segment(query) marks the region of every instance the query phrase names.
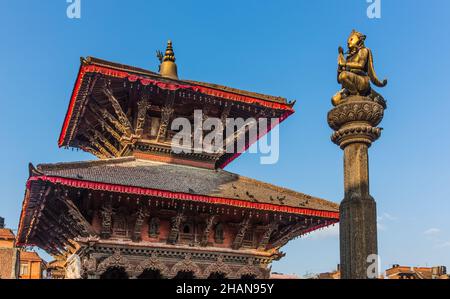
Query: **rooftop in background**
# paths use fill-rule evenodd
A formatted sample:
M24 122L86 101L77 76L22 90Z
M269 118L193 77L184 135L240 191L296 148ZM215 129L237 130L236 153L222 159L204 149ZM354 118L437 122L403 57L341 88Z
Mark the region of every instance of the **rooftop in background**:
M450 279L450 277L447 273L447 270L445 266L427 267L411 267L407 266L393 265L392 268L386 270L386 278L389 279Z
M42 274L45 267L45 261L34 251L29 252L17 246L15 235L11 229L5 228L0 228L0 279L18 279L31 278L38 279L42 278Z
M20 260L22 261L39 262L44 262L45 264L45 261L41 258L37 252L31 251L32 252L24 251L19 251L20 255Z
M0 239L5 240L14 240L15 238L15 236L12 230L10 229L4 228L0 228Z
M286 274L274 272L273 271L270 275L270 279L300 279L300 277L298 275L294 274Z

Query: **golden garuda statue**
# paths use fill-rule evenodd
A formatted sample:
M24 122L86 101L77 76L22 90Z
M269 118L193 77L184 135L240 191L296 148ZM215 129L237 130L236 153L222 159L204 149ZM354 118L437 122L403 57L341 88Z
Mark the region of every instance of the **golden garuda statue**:
M379 87L383 87L387 85L387 80L380 81L377 77L374 69L372 53L370 49L365 47L365 42L366 36L359 32L353 30L348 39L348 52L344 53L343 47L339 47L338 66L338 83L342 85L342 90L332 97L332 104L336 106L345 101L347 97L354 95L366 97L381 104L385 109L386 103L382 96L371 88L370 82ZM347 56L343 57L345 53Z

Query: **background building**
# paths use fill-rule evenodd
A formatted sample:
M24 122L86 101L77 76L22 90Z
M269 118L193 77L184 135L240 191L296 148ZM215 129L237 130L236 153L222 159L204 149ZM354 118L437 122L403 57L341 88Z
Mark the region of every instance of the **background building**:
M35 252L30 252L16 247L16 239L12 230L4 227L4 219L0 217L0 279L42 279L45 268L45 261Z
M43 275L46 268L46 264L44 260L35 252L31 252L19 250L19 279L41 279L45 277Z
M11 229L4 228L4 219L0 217L0 279L11 279L18 278L18 273L19 261L18 250L15 246L15 238L14 234Z
M449 275L447 274L447 270L445 266L427 267L411 267L407 266L393 265L392 268L386 270L386 278L389 279L449 279Z

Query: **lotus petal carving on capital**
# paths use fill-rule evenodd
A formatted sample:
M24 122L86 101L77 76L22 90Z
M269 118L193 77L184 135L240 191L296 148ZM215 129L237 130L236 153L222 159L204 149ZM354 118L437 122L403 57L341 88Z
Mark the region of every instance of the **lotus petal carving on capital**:
M374 127L380 123L383 118L384 114L384 108L379 104L373 101L363 99L361 100L348 101L339 105L333 109L328 113L328 123L331 128L336 131L340 129L342 126L351 122L365 122L369 124Z

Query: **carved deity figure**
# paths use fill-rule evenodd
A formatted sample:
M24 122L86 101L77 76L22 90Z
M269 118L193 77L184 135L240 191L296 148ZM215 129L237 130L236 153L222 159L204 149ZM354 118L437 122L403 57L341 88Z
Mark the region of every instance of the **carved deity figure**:
M152 217L149 224L149 236L152 237L156 237L158 236L160 232L159 233L160 222L159 218L155 217Z
M348 39L348 52L344 53L343 47L339 47L338 64L338 83L342 85L342 90L337 93L332 99L332 104L335 106L339 105L347 96L356 95L367 97L385 107L386 106L384 98L372 89L370 83L371 82L378 87L383 87L387 85L387 80L380 81L377 76L374 69L372 53L370 49L365 47L365 42L366 36L359 32L353 30ZM346 58L343 54L347 54Z
M223 243L224 239L224 235L223 226L221 223L218 223L215 228L214 236L216 244L217 243Z

